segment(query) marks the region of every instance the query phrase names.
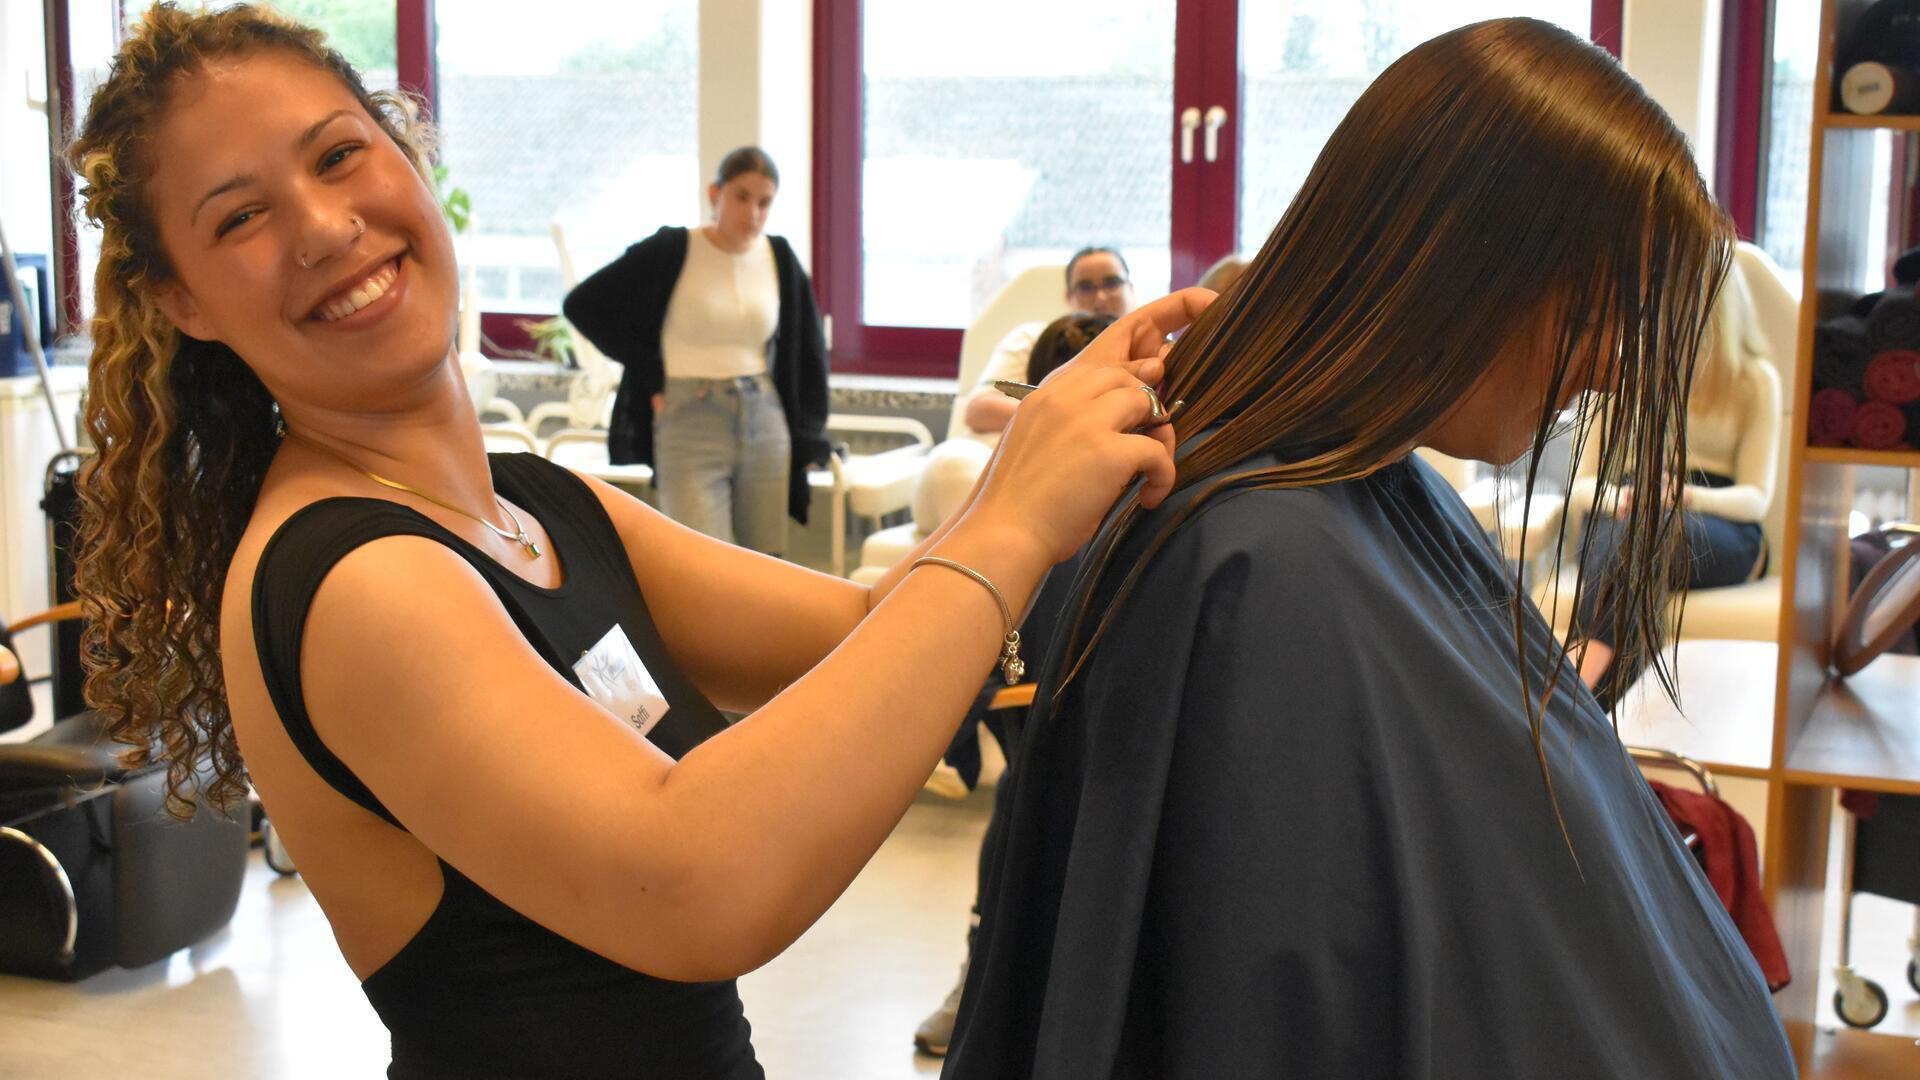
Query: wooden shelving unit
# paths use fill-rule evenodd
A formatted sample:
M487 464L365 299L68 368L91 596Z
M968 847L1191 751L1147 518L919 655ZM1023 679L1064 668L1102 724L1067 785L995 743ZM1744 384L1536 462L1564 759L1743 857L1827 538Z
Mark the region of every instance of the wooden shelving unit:
M1839 897L1827 896L1828 846L1836 788L1920 794L1920 658L1884 656L1850 679L1835 678L1828 670L1829 646L1848 593L1847 523L1857 467L1873 466L1920 470L1920 453L1805 447L1812 379L1814 325L1869 272L1867 224L1874 201L1888 198L1885 178L1873 169L1873 140L1878 132L1920 133L1920 117L1865 117L1842 114L1833 98L1835 44L1869 7L1867 0L1823 0L1810 164L1809 213L1793 415L1796 433L1786 470L1787 522L1769 784L1765 887L1793 973L1793 983L1775 997L1805 1077L1920 1076L1920 1052L1911 1037L1843 1029L1817 987L1830 960L1821 955L1823 918Z
M1853 448L1809 448L1804 451L1806 460L1820 464L1848 465L1920 469L1920 452L1904 451L1876 451Z
M1880 130L1904 132L1920 132L1920 116L1866 116L1844 113L1827 113L1823 116L1817 116L1815 120L1830 129Z

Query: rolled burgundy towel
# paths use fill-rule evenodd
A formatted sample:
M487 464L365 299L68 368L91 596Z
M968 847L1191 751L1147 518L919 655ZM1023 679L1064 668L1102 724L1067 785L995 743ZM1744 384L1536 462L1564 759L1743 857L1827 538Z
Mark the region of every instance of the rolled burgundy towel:
M1891 450L1896 448L1906 439L1906 416L1898 407L1882 402L1870 401L1858 406L1848 438L1854 446L1872 450Z
M1862 386L1867 368L1874 354L1868 343L1865 320L1854 316L1845 315L1820 322L1816 327L1813 382L1816 389L1827 388L1858 391Z
M1867 317L1866 326L1869 342L1875 352L1897 349L1920 348L1920 302L1909 289L1897 288L1886 292Z
M1870 362L1864 375L1863 388L1868 398L1898 406L1920 400L1920 352L1906 349L1881 351Z
M1854 419L1860 404L1854 395L1844 390L1830 388L1817 391L1809 402L1809 442L1817 446L1832 446L1843 445L1851 431Z

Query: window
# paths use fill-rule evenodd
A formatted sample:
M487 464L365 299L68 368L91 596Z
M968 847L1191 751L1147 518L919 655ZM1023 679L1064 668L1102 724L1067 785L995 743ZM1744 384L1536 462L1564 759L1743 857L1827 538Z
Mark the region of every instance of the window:
M1327 136L1371 79L1409 47L1451 27L1499 15L1524 14L1555 21L1580 34L1603 29L1617 48L1620 0L1111 0L1095 8L1059 0L983 0L965 8L908 0L816 0L815 281L832 324L836 370L951 376L963 327L1023 268L1062 261L1083 244L1113 244L1124 251L1143 297L1192 282L1219 256L1259 245L1291 199Z
M865 100L861 222L863 322L883 326L962 327L1008 280L1030 265L1064 263L1073 251L1093 243L1121 248L1143 295L1163 294L1169 281L1171 149L1162 128L1173 90L1174 9L1162 0L1112 0L1093 9L1060 0L979 0L969 5L930 5L921 0L866 0L863 59Z
M1583 36L1590 35L1594 6L1589 0L1354 0L1295 0L1291 3L1247 3L1242 33L1243 107L1247 121L1242 146L1242 185L1238 245L1241 251L1257 251L1290 204L1325 141L1371 81L1410 48L1451 29L1494 17L1527 15L1553 22Z
M51 135L43 103L46 93L43 16L40 5L16 4L0 9L0 78L7 89L0 101L0 220L4 221L9 242L17 255L49 256L54 246L52 176L47 155ZM0 277L0 304L12 318L11 294Z
M522 0L461 0L437 5L438 118L448 184L469 192L473 216L471 230L460 239L463 263L474 265L484 311L555 313L565 293L550 225L561 223L579 273L587 275L660 226L697 223L704 212L703 176L698 157L697 0L546 0L535 18Z
M1783 268L1797 272L1802 265L1807 215L1812 122L1820 5L1818 0L1774 0L1769 104L1765 142L1764 191L1759 243Z
M332 47L340 52L360 73L369 90L395 89L398 85L396 55L396 0L266 0L268 5L293 18L323 31Z

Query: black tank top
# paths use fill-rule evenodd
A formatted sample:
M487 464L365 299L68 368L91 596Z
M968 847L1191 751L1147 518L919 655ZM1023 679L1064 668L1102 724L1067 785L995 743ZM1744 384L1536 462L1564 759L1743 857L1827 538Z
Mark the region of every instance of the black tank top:
M400 951L362 984L369 1001L391 1034L394 1080L593 1077L760 1078L735 982L678 983L636 972L569 941L518 913L441 860L444 894L426 923ZM616 624L624 631L671 706L647 737L675 759L726 726L725 720L678 669L660 639L617 533L595 494L572 473L531 454L491 456L495 488L544 524L566 577L556 590L531 585L456 535L404 505L377 498L328 498L302 509L281 525L260 558L253 591L254 636L267 687L284 727L310 767L340 794L403 828L363 783L320 741L304 708L298 660L307 612L322 579L345 554L376 538L408 534L433 539L455 551L484 576L531 646L563 677L580 686L571 666Z

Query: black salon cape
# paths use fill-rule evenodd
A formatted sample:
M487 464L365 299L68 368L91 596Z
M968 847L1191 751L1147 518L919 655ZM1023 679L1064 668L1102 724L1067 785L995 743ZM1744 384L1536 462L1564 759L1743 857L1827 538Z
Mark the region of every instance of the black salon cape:
M1545 727L1550 771L1579 865L1554 821L1520 705L1514 635L1499 558L1455 494L1426 466L1408 458L1362 480L1308 489L1234 494L1207 509L1155 558L1061 709L1049 708L1061 647L1050 657L1013 775L1010 812L993 863L954 1040L942 1075L949 1080L1093 1077L1524 1078L1528 1080L1794 1077L1791 1055L1759 972L1719 903L1588 692L1559 695ZM1557 645L1529 604L1525 644L1537 681ZM1170 508L1162 507L1129 539L1128 556Z

